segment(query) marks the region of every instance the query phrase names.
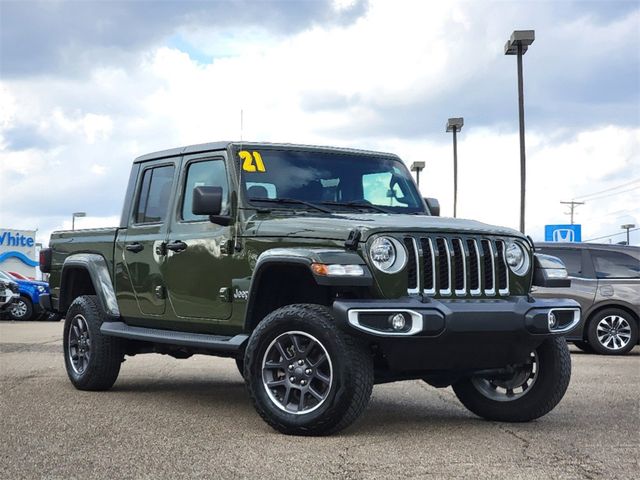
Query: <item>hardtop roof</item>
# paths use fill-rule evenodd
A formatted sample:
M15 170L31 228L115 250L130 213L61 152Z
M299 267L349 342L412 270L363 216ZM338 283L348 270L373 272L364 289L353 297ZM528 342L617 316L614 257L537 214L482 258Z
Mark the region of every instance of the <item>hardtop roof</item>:
M277 143L242 141L217 141L174 148L150 153L138 157L133 161L136 163L189 154L201 153L211 151L227 149L230 145L246 145L254 148L260 146L272 148L277 148L303 150L309 150L363 155L362 154L400 158L397 155L390 153L350 148L323 146L319 146L300 144Z
M640 252L640 247L628 245L601 243L575 242L535 242L535 247L550 248L575 249L593 249L617 251L627 251Z

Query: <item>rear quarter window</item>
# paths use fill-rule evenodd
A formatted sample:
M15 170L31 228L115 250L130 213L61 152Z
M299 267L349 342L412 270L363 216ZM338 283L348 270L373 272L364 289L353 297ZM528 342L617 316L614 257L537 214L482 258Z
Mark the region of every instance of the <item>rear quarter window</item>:
M592 250L591 254L593 259L597 278L640 278L640 259L626 253L617 251Z

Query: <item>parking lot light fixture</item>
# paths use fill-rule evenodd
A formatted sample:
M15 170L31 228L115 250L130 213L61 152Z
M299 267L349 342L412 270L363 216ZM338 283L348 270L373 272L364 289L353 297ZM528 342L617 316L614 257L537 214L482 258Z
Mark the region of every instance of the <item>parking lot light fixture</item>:
M454 118L449 118L446 125L446 132L453 132L453 155L454 177L454 200L453 217L456 218L457 216L457 133L461 131L462 127L464 124L464 119L461 117Z
M521 173L520 223L520 230L523 234L525 230L525 197L526 175L525 138L524 113L523 71L522 64L522 57L526 52L535 39L535 30L515 30L506 43L504 49L505 55L517 55L518 90L519 112L520 159Z
M622 227L621 228L626 230L626 245L630 245L630 230L634 228L635 228L636 225L634 224L624 224L620 226Z
M81 217L86 217L86 212L74 212L72 215L72 230L75 230L75 219Z
M412 163L411 168L410 168L412 172L416 172L416 181L419 188L420 183L419 180L420 176L420 172L425 168L425 162L423 161L416 161Z

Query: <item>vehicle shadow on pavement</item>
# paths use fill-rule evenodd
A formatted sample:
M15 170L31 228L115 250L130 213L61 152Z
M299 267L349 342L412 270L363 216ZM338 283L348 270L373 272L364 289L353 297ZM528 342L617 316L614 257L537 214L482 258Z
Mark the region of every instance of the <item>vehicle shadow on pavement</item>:
M594 353L584 352L576 350L571 350L571 356L588 357L604 358L613 359L622 359L630 357L635 357L640 356L640 348L636 347L634 349L627 353L623 355L599 355Z
M353 428L349 429L347 433L362 434L372 434L384 432L386 433L394 431L398 433L405 432L416 428L434 430L447 430L460 425L481 422L481 420L468 413L462 408L434 405L436 394L424 393L423 403L408 405L400 399L396 402L387 400L383 401L373 400Z
M154 379L128 378L117 381L110 391L116 393L163 393L172 394L179 393L187 397L194 395L200 395L211 396L214 400L219 397L220 401L226 401L230 396L248 397L243 380L234 381L213 379L207 381L200 378L187 379L189 378L171 379Z
M154 399L162 403L167 402L180 404L186 410L196 408L202 411L209 410L230 419L237 418L246 418L250 424L254 416L254 410L242 379L230 380L193 378L167 379L154 379L130 377L118 381L111 390L111 395L122 396L123 401L133 396L142 398L149 394L153 394ZM462 428L466 425L492 425L473 416L457 405L454 399L443 401L441 394L435 391L426 390L420 392L422 399L407 401L407 397L399 392L397 401L379 398L374 390L374 394L368 407L358 421L341 435L345 436L394 432L401 434L418 429L422 430L439 431Z

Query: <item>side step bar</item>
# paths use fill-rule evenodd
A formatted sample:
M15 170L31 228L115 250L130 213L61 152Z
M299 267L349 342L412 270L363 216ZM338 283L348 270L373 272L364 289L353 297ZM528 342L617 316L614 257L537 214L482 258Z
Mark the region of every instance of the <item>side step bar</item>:
M100 330L102 334L135 340L137 340L198 348L221 352L234 352L240 350L244 343L248 339L248 335L242 334L231 336L225 336L195 333L174 331L131 326L123 322L104 322L101 326Z

